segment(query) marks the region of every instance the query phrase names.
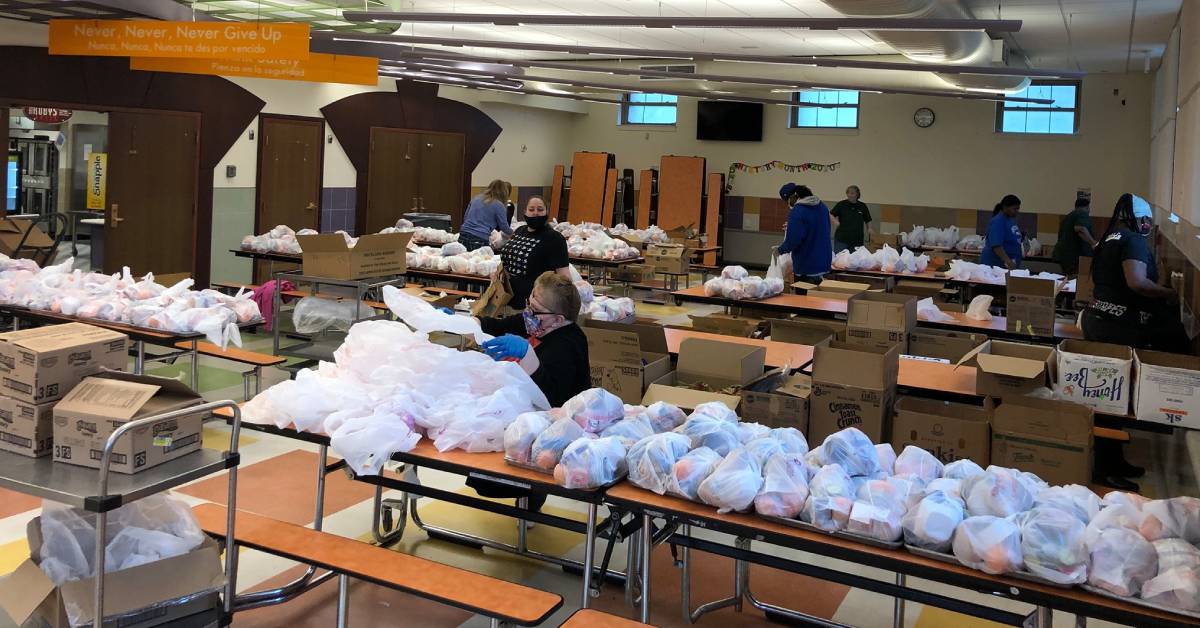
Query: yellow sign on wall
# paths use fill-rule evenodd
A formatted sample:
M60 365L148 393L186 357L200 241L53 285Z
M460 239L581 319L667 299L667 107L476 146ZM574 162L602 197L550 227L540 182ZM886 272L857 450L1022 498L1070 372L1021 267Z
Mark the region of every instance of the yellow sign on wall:
M277 59L306 60L309 56L309 25L300 23L177 22L145 20L56 20L50 20L49 37L49 54L63 55L198 58Z
M101 211L105 209L106 195L106 179L107 153L88 153L87 160L87 182L86 209L95 210Z
M285 60L197 59L189 58L153 58L131 57L130 68L135 70L228 76L365 85L376 85L378 81L378 58L369 57L311 53L307 61Z

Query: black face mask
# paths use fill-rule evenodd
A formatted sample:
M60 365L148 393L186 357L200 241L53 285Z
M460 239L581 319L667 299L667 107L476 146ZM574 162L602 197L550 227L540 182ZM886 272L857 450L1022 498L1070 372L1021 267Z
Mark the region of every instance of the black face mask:
M549 217L544 215L542 216L525 216L526 224L529 229L533 231L539 231L546 226Z

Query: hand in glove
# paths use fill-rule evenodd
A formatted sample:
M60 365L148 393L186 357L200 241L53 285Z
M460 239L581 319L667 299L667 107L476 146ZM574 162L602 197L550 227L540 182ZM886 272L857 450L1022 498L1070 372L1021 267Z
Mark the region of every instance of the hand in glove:
M530 349L528 340L512 334L506 334L483 343L483 347L485 351L489 356L498 361L508 359L520 360L524 358Z
M447 307L436 307L435 309L445 314L450 315L454 315L455 313L453 310Z

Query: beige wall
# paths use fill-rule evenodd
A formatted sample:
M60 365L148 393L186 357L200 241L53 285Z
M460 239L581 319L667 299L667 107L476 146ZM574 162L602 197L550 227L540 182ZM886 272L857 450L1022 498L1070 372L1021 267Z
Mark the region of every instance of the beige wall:
M879 203L989 209L1007 192L1021 196L1025 212L1054 213L1069 212L1077 187L1090 187L1102 206L1111 204L1125 190L1145 194L1148 184L1151 75L1090 75L1084 82L1081 127L1076 137L1001 135L994 131L995 104L947 99L863 93L859 130L788 130L786 106L765 106L763 143L695 141L695 99L681 99L678 127L664 130L617 126L616 106L593 104L589 115L576 121L573 142L575 150L609 151L617 154L617 167L640 169L656 165L662 154L706 156L710 171L726 171L731 162L760 163L776 159L788 162L842 162L837 172L804 175L779 172L737 175L733 195L773 196L783 183L793 179L809 184L821 197L840 198L846 184L860 184L866 200ZM920 106L934 109L937 122L927 130L916 127L911 117Z

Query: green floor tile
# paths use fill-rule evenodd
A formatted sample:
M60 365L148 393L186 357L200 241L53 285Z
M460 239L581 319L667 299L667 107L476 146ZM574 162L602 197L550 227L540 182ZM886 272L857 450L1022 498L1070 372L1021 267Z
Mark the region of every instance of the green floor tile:
M201 364L199 368L199 388L201 393L236 386L240 388L242 384L242 378L241 371L228 369ZM160 366L152 369L147 369L146 374L177 379L186 383L190 383L191 364L189 359L181 358L176 364Z

